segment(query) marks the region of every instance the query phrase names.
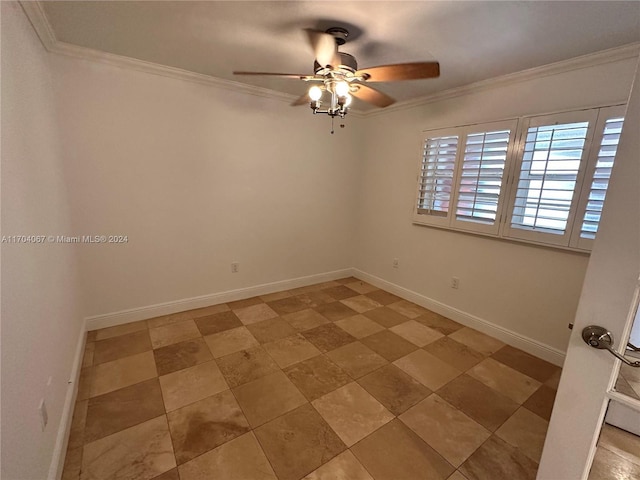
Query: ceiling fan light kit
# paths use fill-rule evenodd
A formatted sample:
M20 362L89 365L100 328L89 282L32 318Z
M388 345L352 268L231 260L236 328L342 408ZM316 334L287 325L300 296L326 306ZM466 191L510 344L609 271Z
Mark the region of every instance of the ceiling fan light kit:
M369 86L365 82L387 82L405 80L435 78L439 76L439 64L435 62L420 62L378 66L360 70L354 56L338 50L338 47L346 43L349 33L345 28L334 27L322 32L310 29L306 30L309 42L315 54L314 75L285 74L261 72L232 72L237 75L265 75L292 78L314 83L304 95L292 103L294 107L308 102L314 114L328 114L332 119L337 116L344 118L354 97L383 109L396 101L382 92Z

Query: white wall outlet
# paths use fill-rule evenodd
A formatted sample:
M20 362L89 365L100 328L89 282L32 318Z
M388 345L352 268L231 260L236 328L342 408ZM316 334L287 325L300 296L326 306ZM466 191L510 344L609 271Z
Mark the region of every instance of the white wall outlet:
M239 262L232 262L231 265L231 272L234 273L238 273L239 271Z
M459 287L460 279L457 277L452 277L451 280L450 286L454 289L458 289Z
M398 258L394 258L393 261L393 268L399 268L399 260Z
M46 405L44 398L42 398L38 409L41 425L41 430L44 431L47 425L48 421L48 415Z

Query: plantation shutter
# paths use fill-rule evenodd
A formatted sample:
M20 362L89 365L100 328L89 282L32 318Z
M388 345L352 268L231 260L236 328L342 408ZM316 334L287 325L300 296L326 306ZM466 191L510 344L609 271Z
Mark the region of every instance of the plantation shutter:
M606 119L599 149L584 216L580 232L580 237L584 239L594 239L597 232L613 166L620 136L622 130L624 118L620 117Z
M528 128L515 199L515 204L511 221L511 227L533 231L562 235L566 233L571 208L588 132L589 122L576 122L560 124L535 126Z
M496 221L510 138L511 130L493 131L467 134L458 189L456 211L456 220L494 225Z
M424 141L421 168L419 179L419 187L417 205L417 214L433 215L447 218L450 206L455 169L455 163L459 140L459 136L447 136L428 138Z

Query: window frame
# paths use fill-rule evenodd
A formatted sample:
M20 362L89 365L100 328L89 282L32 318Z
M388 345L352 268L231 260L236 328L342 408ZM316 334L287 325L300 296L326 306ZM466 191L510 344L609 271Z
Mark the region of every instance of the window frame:
M590 109L546 115L525 117L520 126L517 149L518 153L513 168L513 172L510 182L510 188L507 214L504 220L502 233L503 237L521 240L538 242L543 244L569 247L569 241L571 237L574 221L577 215L577 206L585 176L585 172L594 136L595 125L597 121L598 111ZM512 221L516 205L515 205L522 165L524 161L524 150L529 128L559 124L575 123L588 121L587 132L573 191L564 233L558 234L516 227L512 227Z
M577 212L572 229L572 234L569 242L569 246L581 250L591 250L596 239L582 238L581 235L582 225L591 190L591 185L595 172L598 160L606 123L610 119L620 117L625 117L626 111L626 105L617 105L613 106L600 108L598 112L598 117L595 126L595 130L591 148L586 167L586 174L584 178L577 207Z
M420 152L418 165L417 188L412 211L412 224L445 229L506 240L589 254L595 240L580 237L582 225L601 146L606 120L625 116L626 104L621 103L546 114L522 116L517 118L479 123L447 128L429 129L420 132ZM567 218L564 234L557 234L511 226L515 205L528 131L530 127L581 122L589 122ZM496 211L496 221L492 224L457 219L457 213L461 178L468 135L493 132L510 129L504 169ZM420 213L418 207L420 196L425 143L429 138L457 136L458 142L454 164L449 208L445 216Z
M500 227L500 220L505 207L505 195L510 164L513 151L508 147L505 160L505 166L500 189L499 198L496 214L496 220L491 224L456 219L456 212L458 205L459 190L467 138L469 134L487 133L509 129L509 146L514 142L518 124L518 119L511 119L479 124L474 124L458 127L433 130L426 130L421 133L421 140L420 161L418 165L417 188L413 211L413 223L425 225L483 234L497 235ZM418 205L421 189L421 179L424 161L424 146L428 139L454 136L458 137L458 142L452 180L452 189L449 201L449 208L446 215L431 215L419 212Z

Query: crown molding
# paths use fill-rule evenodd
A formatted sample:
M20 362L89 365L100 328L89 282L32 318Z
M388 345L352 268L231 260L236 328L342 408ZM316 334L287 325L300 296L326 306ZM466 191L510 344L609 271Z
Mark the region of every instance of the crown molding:
M44 11L41 1L19 1L22 8L46 50L50 51L57 41L53 30Z
M264 88L177 68L79 46L57 40L40 1L31 1L21 0L20 4L45 48L49 52L102 63L166 77L199 83L242 93L291 103L296 100L296 96ZM373 117L474 93L506 86L525 81L619 61L640 56L640 42L613 48L497 77L450 89L415 99L397 103L389 107L370 111L350 110L350 116L362 118Z
M446 90L412 100L397 103L383 109L365 112L363 117L372 117L392 112L416 107L461 96L510 85L526 81L596 66L602 65L640 56L640 41L618 47L596 52L549 64L501 76Z

